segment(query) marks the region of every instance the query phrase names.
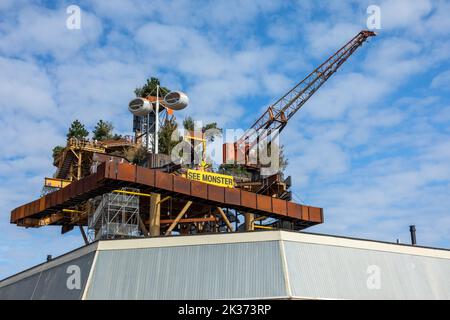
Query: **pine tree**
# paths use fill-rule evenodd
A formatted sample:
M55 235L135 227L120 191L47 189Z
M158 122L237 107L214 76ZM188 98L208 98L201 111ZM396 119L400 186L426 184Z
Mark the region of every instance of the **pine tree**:
M54 160L54 161L59 157L65 148L66 147L62 146L58 145L59 146L55 146L52 150L52 156Z
M81 140L87 138L89 134L85 127L79 120L74 120L76 121L73 121L68 131L67 136L68 139L72 138L76 138Z
M139 88L139 87L135 89L135 93L137 97L144 97L144 98L148 96L156 96L157 90L156 91L158 84L160 87L160 96L163 97L168 93L171 91L168 88L160 86L160 82L158 78L152 77L150 78L152 79L147 79L147 81L145 85Z
M176 122L173 117L169 119L166 119L164 123L161 127L159 133L159 152L165 154L170 155L172 151L172 149L180 142L176 140L172 140L172 135L174 131L176 131L178 126Z
M220 136L222 132L222 129L218 127L216 122L212 122L214 123L209 123L205 125L201 128L202 133L206 133L205 137L208 141L213 142L215 136ZM183 121L183 126L185 130L192 132L195 130L195 123L191 116L187 116Z
M112 133L113 129L113 127L112 123L107 121L99 120L93 131L93 139L96 140L101 141L109 139L112 139L113 135Z
M193 132L195 128L195 124L193 118L189 116L187 116L183 121L183 126L185 130Z

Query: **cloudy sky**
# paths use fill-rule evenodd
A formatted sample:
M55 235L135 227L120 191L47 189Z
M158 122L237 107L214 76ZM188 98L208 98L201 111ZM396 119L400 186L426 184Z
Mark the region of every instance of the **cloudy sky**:
M9 224L10 210L39 196L44 176L52 176L51 150L56 144L65 144L65 134L71 121L77 117L91 130L99 119L112 121L117 131L123 134L132 132L132 122L126 106L135 88L151 76L158 76L164 86L185 90L192 104L177 116L181 120L187 113L201 121L217 121L222 128L247 128L263 109L289 89L358 32L366 27L367 7L373 4L381 7L381 29L378 36L362 47L321 89L290 122L281 137L290 163L287 172L293 177L295 201L324 207L326 223L309 231L391 241L409 242L408 225L417 224L419 244L429 246L450 247L450 18L450 1L313 1L233 0L215 1L38 1L0 0L0 125L2 138L0 157L0 278L43 261L47 254L58 255L83 244L78 230L61 236L59 228L23 229ZM67 7L73 3L81 8L81 29L67 29Z

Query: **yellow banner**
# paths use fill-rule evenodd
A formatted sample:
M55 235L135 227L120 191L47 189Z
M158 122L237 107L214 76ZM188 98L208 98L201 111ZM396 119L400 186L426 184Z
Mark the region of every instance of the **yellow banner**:
M46 187L62 188L70 184L71 182L72 181L62 179L52 178L45 178L45 182L44 183Z
M186 175L187 179L201 182L218 186L225 187L233 188L234 186L234 177L232 176L203 171L195 170L190 170L189 168Z

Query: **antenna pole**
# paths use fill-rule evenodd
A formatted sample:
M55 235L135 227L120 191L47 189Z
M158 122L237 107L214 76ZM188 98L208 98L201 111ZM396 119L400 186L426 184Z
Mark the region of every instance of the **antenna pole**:
M159 94L160 88L158 84L157 87L157 97L156 101L155 120L155 128L154 139L155 139L154 143L155 147L154 149L154 153L157 154L159 153L159 129Z

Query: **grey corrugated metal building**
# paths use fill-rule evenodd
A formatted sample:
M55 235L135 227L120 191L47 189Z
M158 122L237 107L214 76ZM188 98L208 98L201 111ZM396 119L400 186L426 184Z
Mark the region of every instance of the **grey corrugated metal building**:
M270 299L450 299L450 250L411 246L315 234L281 231L258 232L166 237L124 240L100 241L72 252L8 278L0 282L0 299Z

